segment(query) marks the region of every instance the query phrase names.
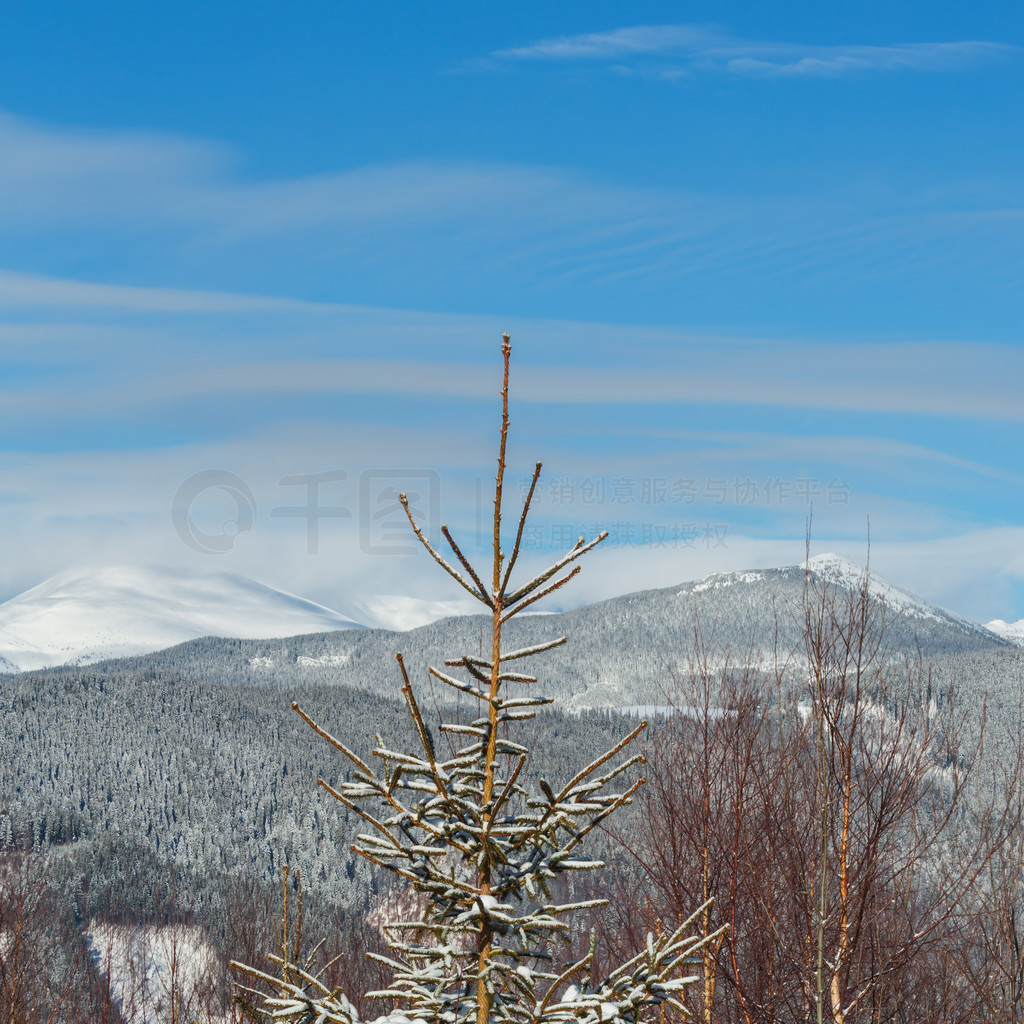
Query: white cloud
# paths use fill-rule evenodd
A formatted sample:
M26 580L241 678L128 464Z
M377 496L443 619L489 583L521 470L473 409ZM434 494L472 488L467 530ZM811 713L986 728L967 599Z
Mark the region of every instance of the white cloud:
M495 51L489 56L496 61L599 61L614 62L615 70L645 70L657 77L672 78L691 73L721 73L751 76L836 76L860 72L897 71L948 72L1015 53L1018 48L993 42L975 40L878 46L852 45L812 45L744 40L705 26L678 24L672 25L626 27L609 31L543 39L527 45Z
M506 223L512 210L519 231L552 220L557 224L591 220L593 210L610 204L635 215L643 208L653 212L643 192L603 187L556 169L497 162L410 160L277 180L247 180L225 147L211 142L136 133L89 132L27 121L0 110L0 222L19 227L68 229L89 224L149 233L157 229L188 233L203 232L208 239L219 241L312 228L392 225L404 228L462 217Z
M974 351L968 342L944 354L928 344L888 346L881 354L894 364L880 374L870 346L817 346L783 343L756 353L732 345L729 370L698 353L690 353L690 364L636 369L622 365L585 368L520 364L517 368L517 401L550 405L678 405L695 402L726 406L755 406L1012 421L1024 421L1018 382L1024 374L1024 352L1012 346L985 346L973 366L961 373L956 356ZM120 367L115 381L98 374L89 387L81 376L50 381L46 387L23 385L2 392L2 416L27 423L42 415L50 420L127 413L205 396L230 401L232 395L258 394L269 411L277 400L293 394L345 394L480 399L490 393L493 375L485 366L439 361L342 359L253 363L205 355L179 361L172 353L159 353L138 365ZM358 337L349 337L346 347L357 347ZM638 327L632 337L644 336Z
M738 54L732 57L727 50L720 55L726 70L738 74L758 76L822 76L833 77L857 72L894 71L949 72L1011 54L1015 48L989 42L966 41L960 42L884 46L778 47L753 45L738 48Z
M660 25L627 27L609 31L543 39L525 46L494 51L491 56L498 59L539 60L620 59L637 54L660 54L698 51L722 44L726 38L714 30L699 25Z
M230 425L236 420L230 386L260 388L264 423L215 439L121 451L9 452L1 456L0 518L8 554L0 573L0 593L11 595L60 570L83 565L156 564L240 572L345 611L353 599L375 594L403 594L420 599L453 599L427 559L375 555L360 550L358 517L324 523L319 555L305 553L305 520L271 518L272 507L302 501L300 489L280 483L286 476L344 468L348 478L324 488L321 500L359 510L359 474L367 468L435 471L442 484L442 511L460 538L473 538L477 479L485 496L492 471L494 366L389 362L243 364L205 381L206 398ZM539 454L547 459L546 483L564 474L599 477L733 477L794 474L801 465L870 472L897 482L887 493L851 493L849 506L816 510L816 548L862 557L866 514L871 513L874 566L895 583L975 618L1017 618L1010 585L1024 581L1024 529L964 530L962 514L939 503L930 486L1002 489L1021 486L1020 478L984 461L895 439L865 436L794 436L746 431L651 429L616 414L604 432L629 442L604 451L588 438L576 449L572 426L547 430L543 407L526 413L527 400L547 397L564 409L564 398L544 385L551 370L519 361L515 365L515 460L518 474ZM762 536L753 536L743 520L746 509L731 502L723 506L653 511L638 504L578 507L560 512L584 523L683 518L727 524L723 546L668 549L655 546L610 546L588 569L571 599L580 603L648 587L670 585L711 572L795 563L801 556L805 508L798 502L761 509ZM171 501L182 481L211 467L238 474L250 485L260 508L256 528L224 556L201 555L186 546L171 527ZM120 388L78 383L78 390L38 392L18 401L18 417L37 417L40 428L58 415L109 415L141 387L141 396L125 430L160 415L161 388L172 385L195 402L204 382L159 368ZM325 389L351 395L370 387L433 397L439 412L425 423L404 414L401 399L390 399L389 425L277 419L271 389ZM683 365L718 349L705 338L605 325L513 324L513 333L542 348L554 338L600 348L675 348ZM954 355L979 361L969 387L1019 380L1019 368L998 365L1003 348L926 353L896 350L890 365L907 376L892 385L893 395L915 386L915 373L933 376L944 358L954 379L963 375ZM638 374L607 368L584 376L579 388L613 399L617 380L630 396L646 387L682 402L714 378L687 383L683 372ZM787 390L787 379L800 371L806 356L788 352L786 344L746 343L765 357L751 371L782 400L802 402L812 377ZM471 318L424 316L422 333L459 336L481 330ZM858 357L849 346L831 369L824 363L818 385L832 389ZM416 314L379 312L384 332L400 323L416 336ZM445 394L480 397L454 418L444 416ZM721 395L736 399L725 384L745 357L719 369ZM976 393L975 409L994 404L991 394ZM879 353L861 356L865 366L879 366ZM64 433L72 448L79 434L72 424ZM540 520L559 518L546 502Z
M161 219L181 216L187 203L187 183L224 173L230 160L224 146L138 132L91 131L63 128L59 129L0 112L0 217L16 226L58 222L67 227L113 216L138 224L139 215L163 207Z

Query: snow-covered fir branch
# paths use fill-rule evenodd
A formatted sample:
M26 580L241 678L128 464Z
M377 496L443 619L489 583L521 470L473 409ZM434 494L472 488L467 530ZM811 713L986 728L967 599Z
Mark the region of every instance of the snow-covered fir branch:
M646 722L556 788L541 778L532 790L518 781L531 750L508 735L551 699L517 694L511 687L536 684L536 676L503 670L502 665L541 654L566 642L564 637L507 652L502 645L502 627L516 614L569 581L580 567L557 579L560 572L595 547L605 536L579 540L565 555L534 578L513 588L509 577L518 556L529 503L527 498L507 565L500 539L508 416L509 342L503 339L504 375L500 440L494 504L491 591L446 530L445 536L463 570L456 570L433 549L405 507L415 533L441 568L492 610L490 657L463 655L428 670L433 677L480 702L480 716L469 723L442 721L436 725L454 743L447 757L439 757L400 654L402 693L422 749L412 752L393 749L378 739L370 766L301 711L302 717L351 762L353 777L334 786L321 779L320 786L371 828L358 834L352 850L418 893L418 918L389 920L383 929L390 952L371 956L391 971L391 982L371 995L394 1005L376 1024L430 1021L440 1024L534 1024L639 1022L649 1009L668 1004L686 1016L685 989L696 980L690 970L702 948L722 933L690 934L707 903L670 935L649 935L644 949L603 978L593 978L594 952L559 972L553 969L559 951L564 952L572 932L571 916L603 905L603 899L555 900L555 884L575 873L602 869L603 861L584 852L585 840L605 818L628 803L644 779L625 781L625 773L644 761L627 750ZM251 981L266 986L260 1007L248 1001L253 1016L311 1024L362 1024L346 994L328 991L307 966L291 964L285 942L276 975L239 966Z

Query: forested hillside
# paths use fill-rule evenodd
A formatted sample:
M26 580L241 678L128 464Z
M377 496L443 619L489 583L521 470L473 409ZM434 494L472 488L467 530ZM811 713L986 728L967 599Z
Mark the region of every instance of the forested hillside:
M284 862L299 865L326 898L367 905L373 886L364 865L346 852L353 825L333 801L323 799L314 786L318 774L334 784L346 766L326 756L289 706L294 700L353 747L367 755L378 733L390 744L408 743L411 730L398 699L346 687L241 687L206 682L173 672L86 668L53 670L7 679L0 693L0 710L7 739L0 754L0 845L41 848L59 846L90 884L90 909L97 913L112 905L141 909L149 904L157 864L175 864L182 895L213 900L204 890L223 874L251 874L267 881ZM598 713L570 716L553 711L537 719L533 772L543 769L557 778L571 765L596 753L627 728L621 717Z

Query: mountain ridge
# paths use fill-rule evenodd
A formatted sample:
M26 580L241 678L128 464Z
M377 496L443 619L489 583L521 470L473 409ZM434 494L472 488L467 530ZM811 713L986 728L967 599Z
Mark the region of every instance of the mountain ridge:
M748 663L770 670L775 651L785 659L802 650L803 622L802 605L807 569L840 588L857 585L864 570L836 556L819 556L812 564L709 575L674 587L635 592L567 611L513 619L506 627L506 640L512 647L529 646L568 634L571 644L548 654L544 682L546 692L570 709L664 704L666 692L687 677L703 643L720 662L735 666ZM395 683L394 654L400 649L416 681L425 677L425 667L465 653L476 653L488 624L484 615L455 615L403 632L371 628L322 631L276 638L195 638L159 651L109 663L110 670L173 671L227 686L341 685L384 693ZM984 627L897 588L872 573L868 589L887 601L886 627L888 644L911 657L931 657L970 652L994 652L1016 646Z
M390 597L369 598L354 604L393 623L413 624L402 630L366 626L328 607L239 575L147 567L113 567L60 573L0 605L0 672L30 671L63 664L90 664L105 660L148 655L206 637L271 641L354 629L410 636L415 644L423 629L434 635L442 623L457 636L477 617L458 613L458 601L420 601ZM627 634L648 634L654 648L663 648L674 633L669 623L674 605L690 621L699 609L704 627L734 651L752 643L763 649L769 607L785 620L787 606L796 606L808 570L825 582L845 589L859 586L866 569L841 556L830 553L813 556L806 565L712 573L671 587L629 593L574 609L537 616L526 634L544 632L562 619L570 636L581 628L588 636L625 627ZM1024 622L1009 625L997 620L986 627L898 587L871 571L868 575L869 591L902 620L915 622L917 634L936 634L924 645L946 651L959 633L967 647L1007 644L1024 645ZM295 655L336 665L343 664L348 654ZM254 654L256 668L274 663L268 654ZM652 617L662 620L659 630L646 629Z

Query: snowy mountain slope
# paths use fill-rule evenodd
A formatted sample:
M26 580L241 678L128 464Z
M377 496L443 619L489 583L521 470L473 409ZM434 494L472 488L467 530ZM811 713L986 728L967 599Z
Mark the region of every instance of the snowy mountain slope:
M958 621L975 630L979 625L967 618L942 608L904 589L897 587L871 570L868 580L868 591L875 599L884 599L890 611L917 618L939 620L948 619ZM839 554L827 553L810 558L808 564L811 571L830 584L853 589L860 588L865 568Z
M23 671L72 662L80 664L160 650L202 636L237 637L285 636L360 627L356 622L328 608L245 577L225 573L203 574L167 568L141 567L116 567L94 570L77 570L61 573L0 605L0 671Z
M872 598L885 602L889 615L908 620L929 620L934 623L954 626L967 633L981 637L990 630L967 618L945 609L911 592L896 586L871 570L868 574L868 591ZM804 564L768 570L712 574L693 584L684 584L681 590L688 588L695 594L740 585L780 583L784 579L802 584L805 570ZM859 590L864 578L866 568L834 552L810 557L806 567L818 580L841 590Z

